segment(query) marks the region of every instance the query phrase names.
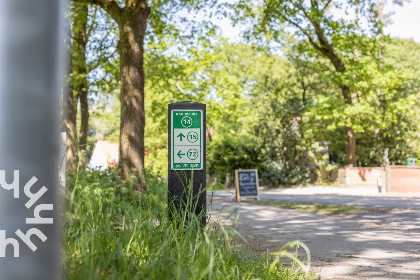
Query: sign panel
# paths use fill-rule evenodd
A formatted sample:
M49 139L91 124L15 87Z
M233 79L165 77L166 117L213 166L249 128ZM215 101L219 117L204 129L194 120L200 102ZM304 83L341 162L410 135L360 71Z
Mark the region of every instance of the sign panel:
M201 110L171 110L172 117L171 129L172 134L171 137L171 149L172 153L171 158L171 170L203 170L203 154L202 123L203 123Z
M236 192L237 201L240 201L240 197L252 197L257 199L258 201L258 170L256 169L251 169L249 170L235 170Z

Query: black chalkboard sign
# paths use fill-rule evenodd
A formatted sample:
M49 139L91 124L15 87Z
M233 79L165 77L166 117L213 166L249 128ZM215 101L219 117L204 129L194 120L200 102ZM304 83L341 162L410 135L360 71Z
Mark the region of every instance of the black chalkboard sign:
M239 203L241 197L257 198L257 201L259 197L258 192L258 170L256 169L246 169L242 170L235 170L236 193L236 198Z

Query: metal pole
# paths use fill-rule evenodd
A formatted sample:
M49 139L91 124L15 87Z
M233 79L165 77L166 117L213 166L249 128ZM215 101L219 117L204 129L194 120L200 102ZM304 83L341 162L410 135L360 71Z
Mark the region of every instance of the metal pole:
M0 279L27 279L40 280L61 278L59 244L60 240L58 186L59 111L60 76L60 59L62 54L63 0L0 0L0 212Z

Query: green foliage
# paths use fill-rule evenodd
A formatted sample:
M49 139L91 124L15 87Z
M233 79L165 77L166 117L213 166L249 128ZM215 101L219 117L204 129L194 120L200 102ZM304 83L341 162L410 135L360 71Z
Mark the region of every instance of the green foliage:
M302 86L298 86L308 100L301 111L293 116L298 117L307 117L312 125L299 128L304 135L309 133L314 140L330 142L330 160L340 165L346 164L345 143L345 127L351 127L356 134L356 160L360 166L377 166L381 164L384 148L390 148L390 164L402 164L408 155L416 154L415 149L419 147L416 137L417 126L413 121L418 115L418 95L419 91L418 78L414 78L419 68L407 57L418 57L418 44L409 41L374 38L382 32L383 23L379 18L379 10L375 1L362 1L360 15L368 20L371 24L356 27L357 22L348 18L344 19L334 16L335 11L354 8L354 1L344 1L331 5L329 0L308 2L279 0L250 3L246 1L238 1L234 6L233 19L237 22L249 21L253 24L248 33L248 40L271 48L280 44L284 47L285 53L296 72L292 75L302 82ZM311 149L306 137L301 144L289 143L295 146L294 151L302 150L298 147L306 146L303 153L308 154ZM291 101L296 95L290 84L281 89ZM350 90L350 103L343 98L342 88L345 84ZM275 170L286 169L278 159L269 165ZM272 128L287 129L288 120ZM382 49L382 42L386 42L387 46L384 53ZM291 148L285 141L281 148ZM296 179L296 174L291 171L286 171ZM302 161L298 164L299 168L306 166ZM279 158L289 160L283 153ZM277 133L280 139L283 133ZM320 83L312 82L319 79ZM297 174L303 174L302 169Z
M294 280L308 279L295 266L287 268L280 264L271 262L272 257L268 255L256 255L243 246L234 241L232 233L229 228L211 221L202 230L197 216L189 215L190 221L183 226L179 226L178 221L168 219L168 210L165 185L162 179L149 173L147 176L149 192L144 194L132 193L132 187L118 177L116 170L101 172L84 170L72 177L66 190L66 203L64 220L65 252L64 265L65 279L270 279L287 279ZM185 214L178 218L185 219Z
M218 137L212 144L209 156L209 163L208 170L209 174L217 174L219 182L224 182L226 173L233 175L236 169L258 169L261 167L260 162L260 158L261 153L256 144L252 136L242 135L236 135L233 133L227 133Z
M215 185L207 185L206 188L208 190L227 190L223 185L217 184Z
M345 1L328 6L326 1L318 1L319 9L312 9L309 2L274 0L263 2L238 1L230 6L233 10L215 10L218 1L191 1L187 0L161 1L150 1L151 11L145 47L145 93L146 126L145 130L146 166L167 173L167 103L187 100L202 102L207 105L207 123L208 171L219 178L220 183L237 168L260 168L263 181L272 186L307 183L328 178L333 169L346 164L346 127L351 127L356 133L356 159L359 166L377 166L381 164L384 148L390 148L389 156L391 164L404 164L407 157L420 157L420 128L416 120L420 118L418 104L420 68L415 58L420 57L419 44L409 40L385 38L384 61L379 56L381 45L377 35L381 27L376 18L375 1L363 1L361 17L365 17L371 24L362 26L356 36L354 19L334 17L334 11L353 8L354 1ZM119 61L115 51L118 32L114 22L100 10L93 11L91 7L89 11L89 23L98 22L93 27L89 52L103 54L101 59L95 56L87 63L98 66L89 80L92 86L90 141L94 143L96 139L119 140ZM230 43L219 37L210 18L221 11L226 14L231 13L238 24L245 20L251 28L246 35L247 43ZM304 19L308 16L319 24L337 55L345 65L346 71L338 72L327 58L309 43L307 33L319 44L314 26ZM341 91L342 84L349 86L353 100L352 104L346 104ZM321 151L320 143L329 143L328 155ZM201 11L196 18L186 15L186 11ZM301 25L302 29L292 26L290 19ZM356 60L355 45L359 53ZM105 37L109 38L100 44Z

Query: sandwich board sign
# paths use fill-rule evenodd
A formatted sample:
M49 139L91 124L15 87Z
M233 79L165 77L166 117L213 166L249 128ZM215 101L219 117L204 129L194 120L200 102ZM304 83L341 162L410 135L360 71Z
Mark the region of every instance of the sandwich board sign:
M171 121L172 121L171 128L171 170L203 170L203 129L202 125L203 121L203 110L191 110L175 109L171 111L172 116Z
M236 201L240 203L241 197L248 198L253 198L259 201L259 197L258 186L259 188L258 179L258 169L242 169L240 170L235 170L235 174L236 196Z

